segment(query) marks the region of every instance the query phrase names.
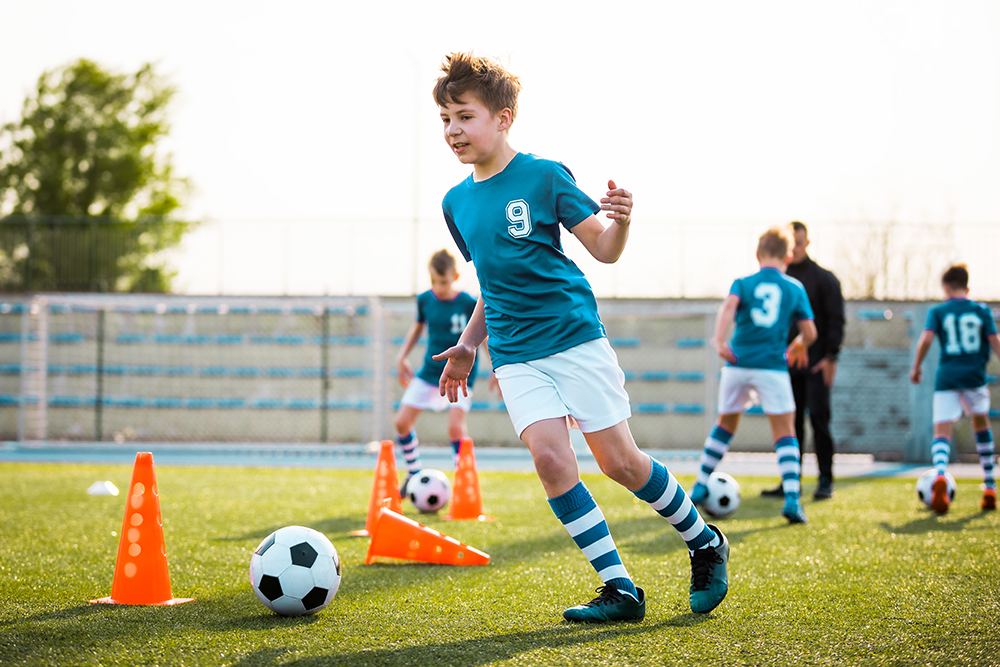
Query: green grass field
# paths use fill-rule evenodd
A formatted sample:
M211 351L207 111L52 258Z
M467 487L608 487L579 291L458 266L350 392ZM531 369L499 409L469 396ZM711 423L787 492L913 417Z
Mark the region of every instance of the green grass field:
M92 497L84 492L93 481L108 479L126 490L132 470L113 466L0 464L0 664L324 665L651 664L1000 664L1000 516L978 510L979 485L961 482L952 512L939 519L917 505L912 480L841 481L834 501L806 503L810 524L790 527L779 517L780 503L757 496L769 479L742 479L744 503L733 518L719 522L732 544L729 597L712 615L693 615L687 605L688 555L675 531L645 505L603 477L585 478L604 511L632 576L648 595L646 620L637 624L578 626L561 621L562 608L590 599L599 580L550 511L536 477L526 474L482 473L485 509L498 518L493 523L445 522L434 517L418 519L492 555L487 567L452 567L393 562L363 566L368 540L347 535L364 523L372 475L368 472L164 467L157 471L174 596L197 599L174 608L89 605L87 599L109 595L126 497ZM344 581L331 606L314 616L282 619L261 606L250 590L247 571L251 552L271 530L295 523L323 531L336 546L344 562Z

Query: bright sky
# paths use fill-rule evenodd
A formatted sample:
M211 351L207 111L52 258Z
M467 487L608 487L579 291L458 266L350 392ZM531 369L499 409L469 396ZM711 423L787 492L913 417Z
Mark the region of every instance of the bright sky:
M501 57L523 83L519 114L510 137L514 146L570 165L582 188L597 199L611 177L635 193L633 243L648 246L622 262L648 261L649 248L677 243L663 230L669 221L747 221L750 231L711 241L745 256L747 242L770 224L798 219L820 225L846 220L894 218L903 222L1000 223L1000 2L675 2L559 2L512 0L504 3L342 2L89 2L0 0L5 29L0 45L0 122L13 121L40 73L84 56L121 72L154 60L179 88L169 145L178 173L189 176L199 189L190 216L226 223L227 249L213 251L208 228L190 257L255 256L256 251L235 250L241 224L256 220L261 231L293 221L341 221L328 241L283 241L288 265L356 261L357 254L387 242L411 263L399 269L409 280L352 284L350 290L406 291L412 287L412 222L415 204L420 222L419 261L449 241L440 217L440 199L469 172L445 148L430 90L443 54L457 49ZM300 272L290 278L288 266L274 277L185 277L191 291L344 291L342 280ZM262 231L261 252L275 249L275 232ZM641 267L624 267L633 283L648 282ZM833 243L813 254L837 265ZM338 252L346 228L354 251Z

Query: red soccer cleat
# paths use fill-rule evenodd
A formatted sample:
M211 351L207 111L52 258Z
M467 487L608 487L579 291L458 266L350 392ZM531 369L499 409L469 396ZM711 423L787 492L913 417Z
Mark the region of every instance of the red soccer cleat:
M947 512L949 507L948 485L946 476L939 474L936 478L932 486L931 508L938 514L943 514Z
M997 505L997 495L995 489L985 489L981 503L981 509L985 511L995 510Z

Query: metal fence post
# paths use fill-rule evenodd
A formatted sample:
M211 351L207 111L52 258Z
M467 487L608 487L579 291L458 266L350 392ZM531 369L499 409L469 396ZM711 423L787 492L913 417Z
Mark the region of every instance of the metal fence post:
M18 405L17 438L18 442L24 442L26 438L26 421L27 399L29 392L29 373L30 367L29 362L28 345L30 333L30 301L22 304L23 306L21 321L20 358L20 387Z
M378 297L370 297L369 302L369 309L371 321L371 333L372 407L370 426L369 441L380 439L387 415L388 406L385 356L387 347L387 329L381 301Z
M95 441L100 442L103 438L104 359L105 333L105 326L106 312L104 308L99 308L97 312L97 333L96 380L95 419Z
M328 443L328 401L330 385L329 370L329 354L330 320L329 306L324 303L321 320L321 390L320 413L320 443Z

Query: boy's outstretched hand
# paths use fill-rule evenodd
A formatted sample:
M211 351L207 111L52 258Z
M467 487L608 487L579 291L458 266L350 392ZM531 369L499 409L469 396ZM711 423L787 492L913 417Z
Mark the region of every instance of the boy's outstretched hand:
M467 381L475 360L476 349L461 343L445 350L439 354L432 357L435 361L447 361L446 365L441 374L439 381L440 396L447 396L448 400L453 403L458 401L458 393L460 388L463 396L468 396L468 390Z
M613 180L609 180L607 196L601 199L601 209L608 212L606 216L612 219L619 225L628 225L630 221L631 210L633 203L632 194L623 188L618 188Z
M808 354L806 346L796 338L788 347L786 351L786 357L789 368L806 368L808 365Z

